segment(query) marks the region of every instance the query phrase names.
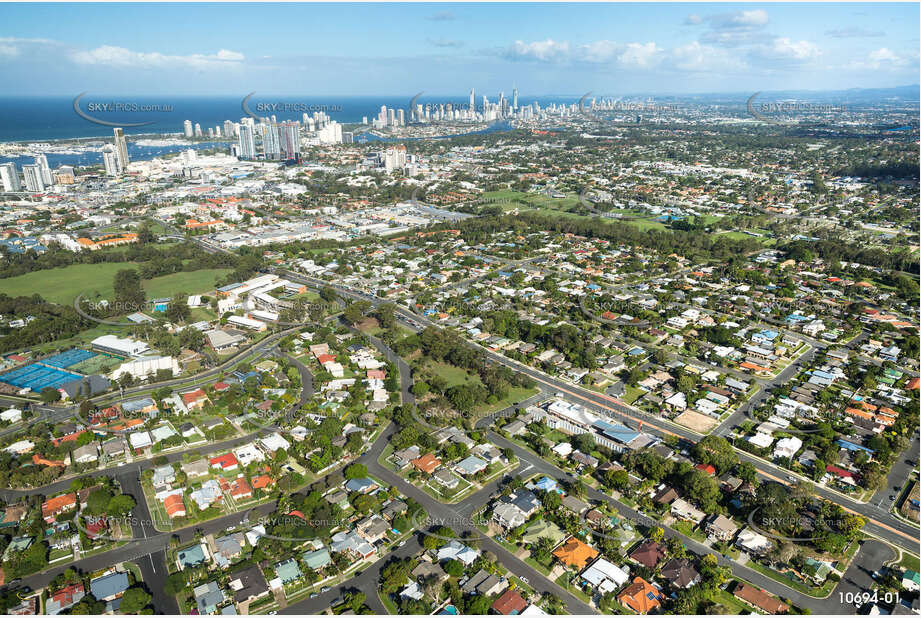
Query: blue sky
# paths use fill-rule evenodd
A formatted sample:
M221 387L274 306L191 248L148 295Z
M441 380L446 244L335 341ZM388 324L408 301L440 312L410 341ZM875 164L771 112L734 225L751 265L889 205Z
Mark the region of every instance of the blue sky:
M725 4L526 4L316 4L0 4L0 84L7 95L72 95L84 91L103 94L238 94L255 91L285 95L350 95L463 94L472 87L491 96L516 84L522 95L571 94L621 95L885 87L919 83L919 4L880 4Z

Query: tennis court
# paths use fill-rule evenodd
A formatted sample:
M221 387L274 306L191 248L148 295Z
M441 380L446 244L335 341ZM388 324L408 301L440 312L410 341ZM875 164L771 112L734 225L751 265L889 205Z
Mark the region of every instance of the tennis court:
M0 376L0 381L19 388L29 388L37 392L46 387L57 387L67 382L82 378L81 375L33 363Z
M91 351L75 348L41 360L42 364L58 368L66 368L77 364L96 355L96 353Z

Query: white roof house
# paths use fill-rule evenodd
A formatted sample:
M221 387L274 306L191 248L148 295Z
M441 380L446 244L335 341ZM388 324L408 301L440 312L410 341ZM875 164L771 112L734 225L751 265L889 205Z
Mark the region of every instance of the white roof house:
M739 532L738 536L735 542L736 546L750 553L760 553L768 550L772 547L772 543L763 535L748 528L746 528Z
M246 466L253 462L259 462L264 461L265 457L264 453L255 446L254 444L250 443L237 448L233 452L240 464Z
M572 445L568 442L561 442L553 446L552 451L561 457L568 457L572 453L573 449Z
M275 432L260 439L260 442L263 448L270 452L274 452L279 449L288 450L291 444L277 432Z
M770 446L773 442L773 438L770 434L759 432L754 435L747 438L750 443L761 448L766 448Z
M5 452L11 453L19 455L30 452L35 447L35 443L29 440L25 439L11 444L4 449Z
M596 588L603 594L614 591L627 582L629 578L629 574L616 565L603 558L600 558L581 573L581 578L589 583Z
M479 556L478 552L463 544L456 540L452 540L438 550L437 555L438 562L453 559L457 560L468 566L474 562Z
M129 435L129 441L132 448L136 449L145 448L150 446L154 443L148 431L139 431L138 432L134 432Z
M801 448L803 444L802 440L796 437L780 438L775 445L775 449L773 454L774 458L784 458L791 457Z
M266 535L266 530L265 526L260 524L255 526L251 529L245 532L246 539L250 546L254 547L257 545L259 538Z

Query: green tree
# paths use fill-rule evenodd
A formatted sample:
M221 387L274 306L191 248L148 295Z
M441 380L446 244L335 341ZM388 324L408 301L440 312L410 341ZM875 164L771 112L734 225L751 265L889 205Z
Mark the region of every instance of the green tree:
M136 311L141 309L145 300L145 294L141 284L141 279L137 270L131 269L122 269L117 272L114 278L113 285L116 302L119 308L119 313L126 313Z
M122 597L121 604L119 612L125 614L138 614L145 609L152 599L151 595L147 591L140 587L134 586L125 591Z
M132 496L125 494L112 497L107 506L107 513L115 517L125 517L136 505L136 501Z
M58 389L48 386L45 387L40 390L40 395L42 402L48 404L56 402L61 399L61 395Z
M178 594L187 588L188 584L187 576L181 572L169 574L164 583L164 591L170 595L176 595Z
M344 478L347 480L367 478L368 472L367 466L363 464L355 463L346 467L344 471Z

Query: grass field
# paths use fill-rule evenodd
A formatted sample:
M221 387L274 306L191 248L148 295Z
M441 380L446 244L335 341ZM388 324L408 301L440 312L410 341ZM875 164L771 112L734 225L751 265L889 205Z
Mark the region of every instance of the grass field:
M448 383L448 387L465 384L473 385L474 384L481 384L479 377L471 374L461 368L444 363L434 363L428 366L432 372L441 377Z
M37 293L46 300L65 305L72 305L76 297L82 294L84 298L113 298L113 280L117 271L138 266L133 263L101 263L99 264L79 264L55 269L32 272L0 281L0 289L9 296L30 296Z
M129 262L117 263L79 264L55 269L38 271L0 281L0 290L10 296L29 296L38 293L47 301L70 306L79 294L88 299L101 298L112 299L114 296L113 285L114 276L119 270L137 268L137 264ZM149 298L168 296L178 291L191 293L213 289L216 279L230 271L226 269L210 269L197 271L177 273L144 281L142 284Z
M646 394L641 389L629 385L625 385L625 396L622 398L624 402L628 404L632 404L643 395Z
M449 388L456 385L482 385L479 376L468 372L463 369L444 363L433 363L426 367L447 381ZM494 404L482 404L476 408L475 414L479 416L496 412L534 395L538 392L538 388L527 389L519 387L509 387L507 396Z
M195 271L174 273L141 282L149 298L169 297L178 292L190 294L208 291L214 289L217 279L229 273L231 269L205 269Z

